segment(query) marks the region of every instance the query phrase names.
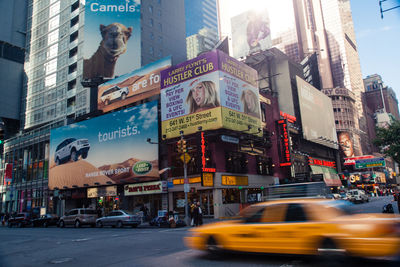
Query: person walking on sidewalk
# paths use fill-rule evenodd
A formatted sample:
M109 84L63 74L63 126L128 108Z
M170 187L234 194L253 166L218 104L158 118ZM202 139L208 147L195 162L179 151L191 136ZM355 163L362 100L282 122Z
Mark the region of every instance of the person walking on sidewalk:
M203 224L202 214L202 210L201 207L200 202L197 202L196 207L195 206L193 214L194 220L195 227L196 226L198 226Z

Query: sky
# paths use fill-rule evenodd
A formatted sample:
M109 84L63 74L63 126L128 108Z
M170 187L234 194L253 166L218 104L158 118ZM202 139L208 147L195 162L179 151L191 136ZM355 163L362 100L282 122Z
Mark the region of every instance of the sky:
M358 50L363 78L372 74L380 74L385 84L393 88L399 101L400 101L400 53L398 48L400 43L400 8L384 12L384 18L381 19L379 7L379 0L350 0ZM246 0L245 6L241 0L220 0L221 31L222 35L230 35L230 18L248 10L254 8L261 9L259 8L268 7L270 16L276 16L280 21L280 26L283 27L289 20L278 10L270 10L276 9L278 5L276 0L271 1L259 0ZM400 5L400 0L387 0L382 4L383 10ZM279 0L280 8L290 7L291 0ZM271 30L275 27L271 24Z
M398 100L400 101L400 54L399 50L400 38L400 8L395 9L383 13L383 19L380 18L379 0L351 0L351 4L353 20L356 36L362 72L364 79L367 75L376 74L380 74L383 80L386 85L392 87L396 94ZM400 5L400 0L389 0L382 3L383 10Z

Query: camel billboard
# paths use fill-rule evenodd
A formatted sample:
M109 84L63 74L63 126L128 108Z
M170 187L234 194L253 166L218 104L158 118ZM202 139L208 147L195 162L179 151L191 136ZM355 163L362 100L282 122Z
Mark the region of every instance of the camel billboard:
M84 59L83 66L83 79L90 79L98 77L112 78L126 73L141 66L141 45L140 0L85 0L85 15L84 38L83 55Z
M108 114L95 118L51 130L50 147L49 188L67 188L99 185L153 181L159 179L158 156L158 146L148 143L146 139L158 140L158 131L157 100L141 105Z

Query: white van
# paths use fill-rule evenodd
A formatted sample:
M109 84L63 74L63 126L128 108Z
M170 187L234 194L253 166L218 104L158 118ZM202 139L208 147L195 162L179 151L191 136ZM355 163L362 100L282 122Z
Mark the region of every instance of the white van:
M347 192L347 199L352 202L356 203L360 203L369 202L369 198L365 191L357 189L352 189Z

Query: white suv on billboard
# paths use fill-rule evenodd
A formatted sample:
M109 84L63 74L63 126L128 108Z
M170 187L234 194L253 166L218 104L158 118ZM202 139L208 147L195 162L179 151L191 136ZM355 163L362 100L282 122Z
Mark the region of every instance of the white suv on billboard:
M87 139L85 139L67 138L69 139L66 139L57 146L55 153L55 161L56 165L59 165L64 162L71 160L73 161L77 161L80 155L83 159L87 158L90 145Z
M106 105L107 105L112 101L118 99L125 100L129 92L129 88L127 87L120 88L120 87L116 85L104 91L101 97L101 101Z

